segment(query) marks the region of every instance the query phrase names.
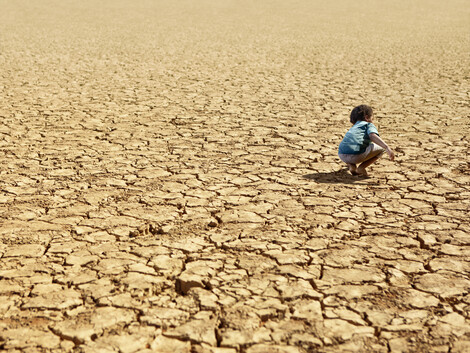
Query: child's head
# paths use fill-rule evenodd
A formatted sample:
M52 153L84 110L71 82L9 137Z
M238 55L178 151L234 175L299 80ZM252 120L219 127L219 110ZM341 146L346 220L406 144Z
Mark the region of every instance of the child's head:
M350 115L350 121L353 125L354 124L358 121L369 121L370 123L373 113L373 111L371 107L367 105L359 105L353 109Z

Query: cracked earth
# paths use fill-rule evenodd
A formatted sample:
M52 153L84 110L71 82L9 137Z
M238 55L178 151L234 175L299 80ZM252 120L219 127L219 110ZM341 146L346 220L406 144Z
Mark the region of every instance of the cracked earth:
M7 352L170 352L215 353L398 352L470 352L470 211L469 7L464 1L334 1L143 1L0 1L0 349ZM349 175L337 156L337 147L349 125L349 111L359 103L373 106L380 135L396 152L395 163L383 157L364 179Z

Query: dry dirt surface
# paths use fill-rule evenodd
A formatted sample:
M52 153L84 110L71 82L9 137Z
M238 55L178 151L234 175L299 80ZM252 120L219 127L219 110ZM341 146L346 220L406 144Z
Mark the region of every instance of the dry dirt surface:
M467 1L277 0L196 0L192 1L92 0L0 0L0 350L11 352L135 352L230 353L383 352L470 352L470 182L469 145L470 9ZM372 167L369 178L352 177L337 157L337 147L348 127L350 110L359 103L372 105L380 135L396 152L395 163L385 157Z

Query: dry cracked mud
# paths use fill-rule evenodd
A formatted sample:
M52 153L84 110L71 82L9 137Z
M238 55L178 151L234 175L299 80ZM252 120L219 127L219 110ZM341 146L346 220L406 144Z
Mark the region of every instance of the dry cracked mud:
M465 0L334 1L220 1L70 0L12 1L0 0L0 349L7 352L176 352L209 353L404 352L470 352L470 224L469 7ZM349 176L335 152L347 128L350 109L363 103L373 106L380 134L396 151L395 163L384 158L371 168L370 179Z

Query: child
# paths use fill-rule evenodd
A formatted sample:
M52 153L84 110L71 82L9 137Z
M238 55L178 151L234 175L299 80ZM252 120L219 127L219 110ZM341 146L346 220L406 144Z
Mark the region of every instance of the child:
M361 105L354 108L350 115L350 121L353 125L346 134L339 146L338 157L347 164L352 175L362 175L367 176L366 168L376 162L385 150L389 156L390 160L394 161L394 153L384 141L379 136L378 131L372 122L373 113L372 108L366 105Z

